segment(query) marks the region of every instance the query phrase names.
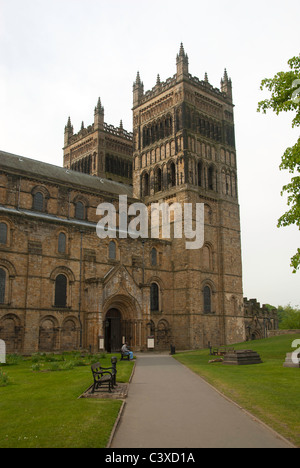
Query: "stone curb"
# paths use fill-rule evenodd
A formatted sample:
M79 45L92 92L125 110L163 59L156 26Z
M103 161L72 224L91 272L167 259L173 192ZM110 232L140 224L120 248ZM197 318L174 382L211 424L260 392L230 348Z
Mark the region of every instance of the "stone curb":
M124 400L120 409L118 416L116 420L113 428L107 445L106 448L110 448L115 434L117 430L119 423L121 419L126 405L126 401ZM136 366L136 362L134 362L134 364L132 372L129 381L129 385L132 381Z
M123 414L125 408L126 402L127 401L123 401L122 405L119 412L118 416L116 420L113 428L107 445L106 448L110 448L115 434L117 430L118 426Z

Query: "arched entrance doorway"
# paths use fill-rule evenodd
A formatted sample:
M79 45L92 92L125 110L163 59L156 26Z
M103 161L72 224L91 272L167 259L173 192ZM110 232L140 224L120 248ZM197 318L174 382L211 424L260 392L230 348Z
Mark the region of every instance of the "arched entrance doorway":
M104 346L106 351L116 352L120 350L123 343L126 341L131 348L136 351L147 345L146 344L146 335L147 337L146 321L143 317L143 315L138 303L134 298L124 294L118 294L109 298L103 306L103 331L102 335L105 340Z
M104 324L105 334L105 348L108 353L113 353L121 350L122 343L121 319L122 321L121 312L117 309L111 309L107 312Z

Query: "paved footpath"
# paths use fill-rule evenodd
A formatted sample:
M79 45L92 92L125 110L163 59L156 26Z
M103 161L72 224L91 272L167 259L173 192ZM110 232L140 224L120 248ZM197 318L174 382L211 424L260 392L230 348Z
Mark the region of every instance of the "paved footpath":
M160 355L138 354L135 371L130 387L124 411L110 448L292 448L289 443L221 395L202 379L184 366L168 355Z

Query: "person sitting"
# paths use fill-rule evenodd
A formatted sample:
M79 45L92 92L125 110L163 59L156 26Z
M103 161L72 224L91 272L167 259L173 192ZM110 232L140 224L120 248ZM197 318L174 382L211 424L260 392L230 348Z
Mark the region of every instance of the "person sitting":
M133 360L133 352L128 348L128 344L125 342L121 349L122 354L127 355L129 355L130 360Z

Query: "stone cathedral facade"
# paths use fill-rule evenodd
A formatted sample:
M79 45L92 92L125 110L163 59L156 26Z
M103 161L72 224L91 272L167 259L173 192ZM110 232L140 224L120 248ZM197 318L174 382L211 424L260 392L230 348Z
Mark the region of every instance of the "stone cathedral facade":
M63 168L0 151L0 338L6 342L7 352L33 353L39 351L57 352L77 349L118 351L125 339L135 351L146 350L151 342L157 350L168 349L172 345L179 349L193 349L245 341L248 329L256 335L248 309L246 318L243 298L240 227L232 84L225 70L220 89L214 88L206 76L203 81L190 75L188 58L182 45L177 56L176 74L162 83L159 77L152 90L145 92L139 72L133 86L133 133L125 131L121 122L119 128L105 123L103 107L100 98L94 110L94 122L75 134L70 117L65 128ZM154 203L204 203L205 220L203 248L196 250L186 250L185 239L172 238L132 238L100 239L96 233L98 204L112 203L118 211L119 195L126 195L129 203L139 202L149 207ZM276 328L276 314L267 312L263 322L268 329Z

